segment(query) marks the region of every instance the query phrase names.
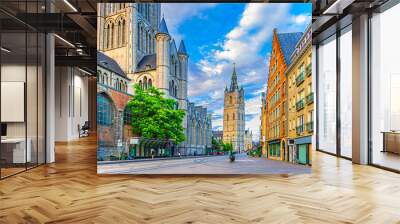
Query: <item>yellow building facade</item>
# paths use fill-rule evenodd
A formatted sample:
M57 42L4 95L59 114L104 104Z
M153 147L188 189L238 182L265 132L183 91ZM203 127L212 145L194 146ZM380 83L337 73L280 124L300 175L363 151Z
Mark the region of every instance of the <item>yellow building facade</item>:
M262 151L262 155L267 156L267 142L266 144L267 136L267 112L266 93L264 92L262 92L261 103L261 113L260 118L261 122L260 131L260 143Z
M287 78L288 106L287 120L288 122L288 145L285 160L296 163L311 165L312 145L312 139L314 123L314 96L312 78L312 33L310 27L309 27L297 44L294 52L291 57L291 62L286 71Z

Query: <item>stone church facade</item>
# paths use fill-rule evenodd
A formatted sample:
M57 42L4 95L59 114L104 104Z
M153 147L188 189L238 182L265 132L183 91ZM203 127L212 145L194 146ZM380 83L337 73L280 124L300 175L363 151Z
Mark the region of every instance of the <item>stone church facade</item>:
M183 40L180 42L178 47L169 33L165 20L161 16L161 5L156 3L102 3L98 5L98 49L106 55L114 59L126 74L130 81L128 85L128 93L133 94L132 84L139 84L142 88L146 89L153 86L164 92L166 96L176 100L178 104L178 108L187 112L183 122L186 141L180 144L175 152L184 155L202 154L206 153L206 149L211 147L211 116L207 113L207 109L199 106L193 106L189 108L189 103L187 94L188 90L188 55Z
M237 77L236 70L234 65L231 81L230 88L225 87L224 98L223 133L223 143L232 143L234 151L241 152L245 150L244 138L245 132L245 110L244 93L244 89L239 87L237 81Z

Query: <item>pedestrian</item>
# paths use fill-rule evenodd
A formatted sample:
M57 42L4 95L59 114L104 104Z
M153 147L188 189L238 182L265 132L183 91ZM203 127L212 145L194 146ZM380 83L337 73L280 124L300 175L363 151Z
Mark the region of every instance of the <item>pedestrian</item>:
M181 154L182 153L178 152L178 156L181 158Z
M154 159L154 155L155 153L154 149L151 149L151 153L152 159Z

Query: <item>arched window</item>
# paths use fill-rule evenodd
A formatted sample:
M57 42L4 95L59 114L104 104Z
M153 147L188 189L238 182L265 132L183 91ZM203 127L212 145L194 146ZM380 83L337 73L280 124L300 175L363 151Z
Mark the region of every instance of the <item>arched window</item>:
M149 37L149 41L150 39L149 44L149 50L151 54L153 52L152 48L153 50L153 41L151 32L150 30Z
M174 71L175 65L174 67L175 61L173 54L171 57L171 64L173 65L171 70L171 74L174 75L175 72Z
M141 44L140 39L140 29L141 31L140 23L138 23L137 28L137 36L138 34L137 39L137 46L139 50L141 50L140 47Z
M148 86L149 88L152 87L152 79L149 79L148 82Z
M229 99L229 103L232 104L233 100L232 96L230 96Z
M141 79L139 82L139 86L143 89L143 84Z
M233 120L235 120L235 113L233 113Z
M148 53L148 49L149 41L148 36L146 31L145 35L146 41L145 52Z
M110 45L109 43L110 48L113 48L114 46L114 31L115 33L114 27L114 23L111 24L110 41L109 39Z
M146 75L143 79L143 88L146 89L147 89L147 79Z
M141 51L145 50L143 49L144 45L143 30L143 27L140 27L140 49Z
M132 121L132 109L128 106L126 106L124 110L123 119L124 124L126 124L131 125Z
M227 114L227 121L229 121L229 114Z
M174 88L175 84L173 79L171 82L171 83L169 91L171 96L174 96Z
M103 76L104 81L103 79L104 84L108 85L108 77L107 73L104 73L104 78Z
M122 43L122 39L121 41L122 35L122 24L121 20L118 21L117 34L117 46L120 47L121 47Z
M175 84L174 91L174 96L177 97L177 86Z
M103 125L108 126L112 125L112 120L114 113L112 102L109 97L102 93L98 94L97 95L97 124L99 125Z
M109 36L110 24L107 24L105 29L104 32L104 41L103 39L104 46L102 46L106 49L110 48L109 47L108 42Z
M126 31L126 24L125 20L126 19L122 20L122 32L121 36L122 40L122 45L125 45L126 39L125 41Z

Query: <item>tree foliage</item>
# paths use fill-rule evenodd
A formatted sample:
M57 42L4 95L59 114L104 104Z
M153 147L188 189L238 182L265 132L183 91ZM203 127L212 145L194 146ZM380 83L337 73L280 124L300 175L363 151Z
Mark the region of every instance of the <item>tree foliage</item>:
M212 138L212 146L213 150L221 150L222 146L222 141L218 140L213 137Z
M166 140L173 139L176 145L185 140L184 130L182 124L185 114L184 110L176 109L177 105L176 101L165 97L161 91L153 87L148 88L147 90L143 90L139 85L135 85L135 94L127 105L131 112L132 117L131 120L133 134L147 138L152 138Z
M234 151L233 150L233 146L232 143L223 143L222 148L223 146L223 151L230 152Z
M249 151L249 155L255 157L261 157L262 155L262 147L260 146L256 147L258 148Z

